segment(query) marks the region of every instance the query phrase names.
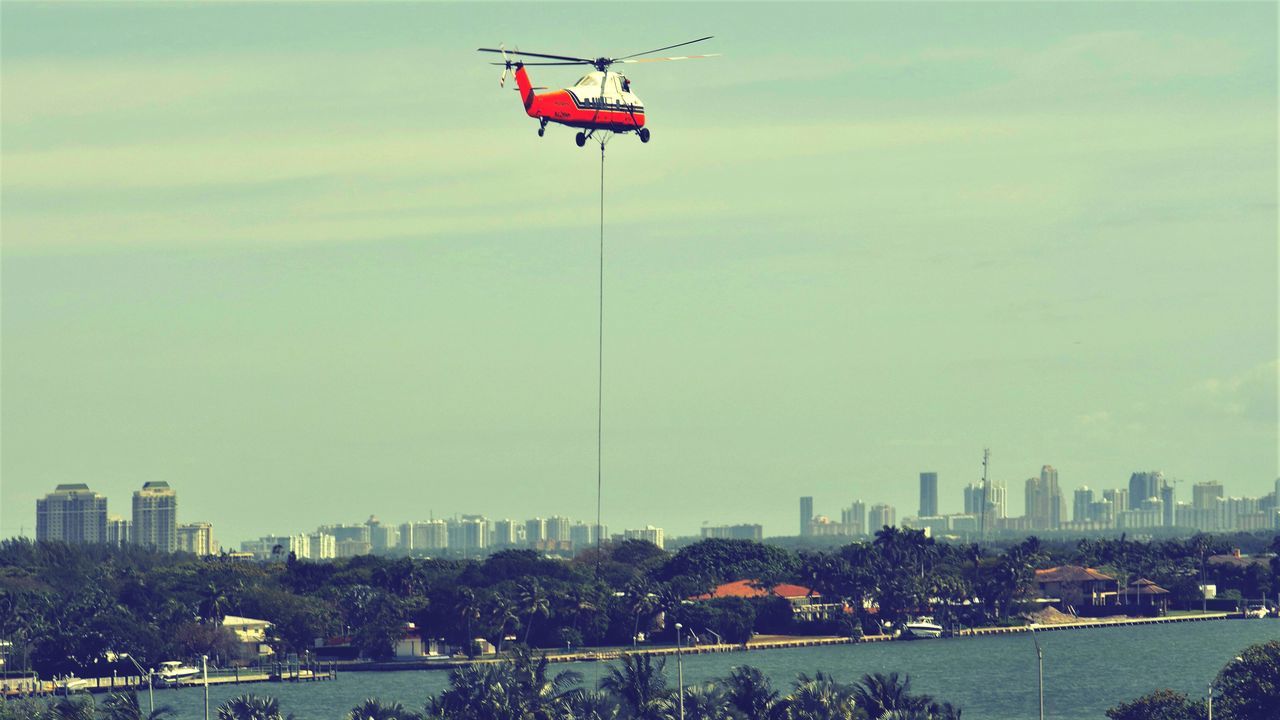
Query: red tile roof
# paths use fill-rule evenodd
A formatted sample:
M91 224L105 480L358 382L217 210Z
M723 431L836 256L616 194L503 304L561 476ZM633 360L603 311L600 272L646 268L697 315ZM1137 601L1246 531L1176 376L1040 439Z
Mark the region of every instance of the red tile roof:
M1036 570L1036 582L1043 583L1083 582L1094 581L1107 581L1114 582L1116 579L1090 568L1066 565L1042 570Z
M783 583L775 586L767 591L759 588L753 584L755 580L740 580L716 586L710 594L701 595L696 599L705 599L727 597L753 598L774 595L787 599L805 597L820 597L819 593L803 586Z

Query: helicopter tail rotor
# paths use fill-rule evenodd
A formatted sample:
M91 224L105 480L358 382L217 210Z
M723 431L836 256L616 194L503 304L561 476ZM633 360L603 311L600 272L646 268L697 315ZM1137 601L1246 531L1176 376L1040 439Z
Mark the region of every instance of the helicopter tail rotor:
M504 60L502 73L500 77L500 88L504 88L507 75L513 64L510 60L505 50L505 46L503 44L499 44L499 48Z

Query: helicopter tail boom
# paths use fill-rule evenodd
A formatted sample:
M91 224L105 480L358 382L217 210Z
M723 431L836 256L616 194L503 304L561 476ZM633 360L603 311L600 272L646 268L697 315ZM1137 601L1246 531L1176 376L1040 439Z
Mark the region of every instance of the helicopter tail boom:
M538 116L535 110L537 102L537 97L534 91L526 69L523 64L517 63L514 74L520 95L527 114L532 117Z

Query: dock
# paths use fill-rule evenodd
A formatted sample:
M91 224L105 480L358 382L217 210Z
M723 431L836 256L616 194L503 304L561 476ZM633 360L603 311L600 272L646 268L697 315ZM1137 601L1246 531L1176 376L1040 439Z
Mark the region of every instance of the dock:
M307 682L337 679L337 670L332 664L303 666L281 664L273 667L228 668L209 671L207 682L210 686L219 685L273 682ZM76 685L70 690L71 694L83 692L98 693L108 693L132 690L142 692L148 689L148 676L130 675L113 675L100 677L75 678ZM68 692L60 681L38 679L0 679L0 695L5 697L62 695ZM159 690L179 688L202 687L206 679L198 676L164 684L155 679L152 689Z

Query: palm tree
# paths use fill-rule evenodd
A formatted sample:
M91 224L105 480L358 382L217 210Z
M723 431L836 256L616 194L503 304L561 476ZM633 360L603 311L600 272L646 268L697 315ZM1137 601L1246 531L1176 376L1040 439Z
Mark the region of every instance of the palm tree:
M736 714L727 694L722 686L714 682L709 682L698 685L692 685L685 688L683 696L683 704L687 720L736 720Z
M346 716L346 720L422 720L422 715L407 710L399 703L387 704L371 698L352 708Z
M655 662L652 655L627 653L621 657L621 667L614 665L608 667L606 676L600 680L600 687L614 696L624 705L632 717L647 720L655 720L660 717L666 691L665 660L659 659Z
M640 618L652 612L656 604L655 596L650 592L650 586L643 580L639 580L628 585L624 593L630 611L634 618L632 640L633 648L636 644L639 633Z
M505 638L508 625L519 620L515 606L504 594L496 593L490 601L489 614L492 621L496 624L497 652L501 655L503 642Z
M568 706L569 694L576 690L582 679L582 675L575 671L564 671L549 677L547 670L549 662L544 652L536 660L526 645L515 649L511 663L511 674L514 694L518 697L521 708L520 717L529 720L555 720L563 716Z
M520 713L513 703L512 683L508 663L463 666L450 672L449 681L450 687L427 702L426 716L432 718L448 718L452 720L506 720L519 717Z
M861 681L853 686L852 692L856 703L873 720L890 717L890 713L901 712L918 712L927 711L932 700L929 696L911 696L910 691L910 676L900 676L896 671L887 675L880 673L865 674Z
M164 706L157 708L152 713L143 713L136 691L130 691L111 694L103 704L106 720L157 720L174 714L171 708Z
M481 605L473 590L462 586L458 591L458 600L455 606L455 612L458 617L465 625L466 630L465 647L468 656L473 656L475 652L475 639L473 631L473 623L481 618Z
M519 587L519 603L522 613L528 616L525 632L524 643L528 644L534 621L538 615L545 617L549 615L550 607L550 602L545 592L535 578Z
M209 582L201 592L199 614L201 619L216 625L220 624L225 615L225 609L228 599L223 591L215 583Z
M759 669L749 666L733 667L726 681L728 700L746 718L764 718L778 701L779 693L772 688L771 681Z
M617 720L620 714L621 709L616 701L606 693L600 692L592 692L579 689L568 694L566 719L579 720Z
M778 716L787 720L858 720L861 716L849 688L837 682L830 675L820 672L812 677L802 674L798 676L793 692L777 704L776 709Z
M248 694L233 698L222 704L217 711L218 720L285 720L285 716L280 711L277 699L273 697L260 697L252 694Z

